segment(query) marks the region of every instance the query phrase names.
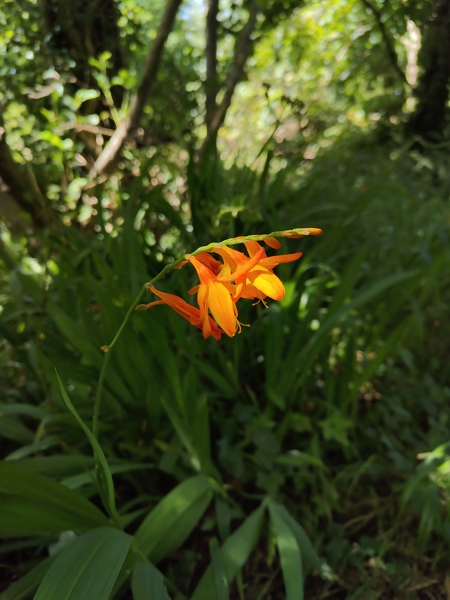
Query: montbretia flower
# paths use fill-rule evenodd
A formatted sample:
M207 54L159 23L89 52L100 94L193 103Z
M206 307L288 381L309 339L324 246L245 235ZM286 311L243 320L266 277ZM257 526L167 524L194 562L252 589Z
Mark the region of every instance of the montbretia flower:
M264 301L267 296L275 300L281 300L285 294L285 289L280 279L273 273L273 269L280 264L290 262L297 260L302 256L301 252L271 257L267 257L264 249L255 241L246 241L244 242L250 257L227 246L214 250L223 257L224 263L231 274L236 274L238 268L250 263L254 260L255 257L259 257L258 262L249 269L242 273L240 277L236 279L236 289L233 299L236 302L239 298L256 299ZM273 247L278 244L277 240L271 240L271 246Z
M145 310L159 304L166 304L192 324L205 332L208 331L208 333L205 337L211 336L218 340L221 338L222 332L208 315L201 312L199 308L194 307L181 298L176 295L162 292L158 290L153 285L147 285L148 289L160 298L160 300L136 307L141 310Z
M273 237L262 235L231 239L221 244L212 244L176 262L181 266L189 262L195 269L201 282L188 292L197 295L197 307L191 305L178 296L159 291L152 284L147 284L147 288L161 299L136 308L144 310L159 304L167 304L192 324L202 330L205 339L211 336L219 340L223 332L231 338L242 329L238 318L237 302L240 298L261 301L266 305L265 298L280 300L285 296L284 286L281 280L273 273L273 269L280 264L297 260L302 256L301 252L268 257L264 249L254 238L261 239L273 249L279 249L282 245ZM322 230L312 229L277 232L279 236L296 238L306 234L318 235ZM249 255L247 255L229 246L243 242ZM222 261L212 257L211 253L218 255Z

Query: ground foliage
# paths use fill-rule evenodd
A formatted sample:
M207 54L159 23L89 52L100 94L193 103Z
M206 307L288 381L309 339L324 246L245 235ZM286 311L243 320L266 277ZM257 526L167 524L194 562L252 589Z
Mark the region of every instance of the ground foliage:
M108 12L108 22L92 42L102 4L93 1L83 40L67 33L81 15L62 13L62 2L37 3L21 1L1 7L3 73L9 82L0 95L9 151L20 174L35 186L35 197L25 196L0 172L11 195L1 227L0 400L2 579L2 600L84 598L88 592L99 598L283 599L312 598L449 598L449 442L449 269L450 254L446 125L441 123L441 141L414 130L414 112L427 106L421 90L401 78L409 60L402 41L411 20L426 41L416 60L427 75L427 31L441 25L430 3L315 2L270 4L257 17L255 49L218 138L198 152L206 135L203 36L194 4L182 9L166 49L155 90L141 123L111 173L91 179L90 168L127 112L151 34L164 8L127 1ZM300 226L322 227L323 236L283 241L283 250L305 252L299 264L278 267L287 292L282 302L240 308L240 320L252 325L233 339L208 340L165 306L134 314L112 353L105 382L98 444L90 429L94 399L104 358L100 346L111 342L140 287L180 255L212 240ZM217 86L224 85L247 14L246 6L232 4L219 10ZM184 296L195 281L188 265L161 281L161 288ZM306 74L294 76L299 63Z

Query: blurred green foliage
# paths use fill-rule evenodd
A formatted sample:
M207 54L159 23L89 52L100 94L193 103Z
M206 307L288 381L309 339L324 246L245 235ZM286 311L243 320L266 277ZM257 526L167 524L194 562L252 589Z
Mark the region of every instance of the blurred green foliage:
M0 527L5 575L0 600L86 598L87 590L97 598L218 599L394 597L420 598L422 588L444 598L449 554L449 342L450 264L448 146L445 122L439 144L411 129L416 108L425 106L411 68L427 73L426 43L411 54L411 39L437 25L433 3L341 0L270 3L261 7L254 35L255 47L218 136L200 158L197 152L206 134L203 4L189 3L181 8L139 130L133 133L112 171L92 180L90 168L126 115L165 5L132 0L97 2L86 12L75 2L69 15L62 1L9 0L0 7L0 69L4 82L0 97L6 142L19 173L37 186L41 200L23 207L3 173L0 204L6 218L0 225L0 442ZM233 339L207 340L166 306L134 313L111 355L104 386L98 442L89 427L104 357L99 347L112 341L141 286L181 255L205 243L229 237L305 226L322 227L322 237L283 241L283 252L304 251L301 262L277 268L287 293L280 303L239 306L241 321L252 325ZM218 6L217 83L224 86L247 15L247 5L229 3ZM188 264L162 280L161 289L184 296L196 281Z

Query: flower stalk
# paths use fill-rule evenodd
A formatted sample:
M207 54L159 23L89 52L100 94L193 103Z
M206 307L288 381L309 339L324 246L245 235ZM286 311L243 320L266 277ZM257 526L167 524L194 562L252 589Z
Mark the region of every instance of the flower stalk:
M297 228L289 230L276 231L269 234L260 234L230 238L220 242L213 242L179 258L164 267L160 273L143 286L131 306L111 343L100 348L105 354L100 375L94 404L93 419L93 434L98 440L99 428L99 419L104 381L112 349L118 341L134 310L144 310L158 304L167 304L192 324L202 329L205 338L211 336L218 340L223 332L231 337L242 327L237 318L236 302L241 298L255 299L264 303L267 296L276 300L282 299L285 289L272 269L282 262L289 262L300 258L301 253L271 257L267 257L263 248L257 243L262 241L274 249L279 249L281 245L276 238L299 238L310 235L320 235L322 231L316 228ZM170 271L189 262L194 266L199 276L200 285L189 292L198 294L198 309L177 296L157 291L154 285ZM150 290L161 299L145 305L140 304L146 290ZM228 248L243 243L247 249L249 256ZM209 253L215 253L223 258L223 263L211 257Z

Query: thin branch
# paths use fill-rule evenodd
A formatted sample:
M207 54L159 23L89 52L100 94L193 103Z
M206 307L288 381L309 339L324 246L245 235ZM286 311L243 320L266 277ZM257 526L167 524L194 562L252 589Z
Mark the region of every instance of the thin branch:
M387 52L391 63L401 79L405 83L410 87L409 83L404 72L399 64L398 57L390 36L388 33L382 18L382 12L368 0L362 0L363 4L372 12L377 22L386 47Z
M106 170L119 156L127 137L138 127L143 114L144 108L151 94L157 75L166 41L174 26L175 18L182 0L168 0L159 28L148 53L141 82L131 101L128 114L118 127L111 139L97 159L89 175L90 178L94 178Z
M249 8L250 11L248 20L241 33L236 49L233 63L228 76L223 99L213 115L209 124L208 132L206 137L197 153L197 160L200 159L209 141L215 136L222 125L231 102L234 91L237 84L242 78L246 62L252 51L253 47L252 35L256 26L257 17L259 8L255 0L251 0Z
M208 10L206 18L206 46L205 50L206 58L206 75L205 88L206 100L205 104L206 110L206 121L207 129L209 129L209 125L216 110L217 106L216 99L218 90L217 71L217 29L218 25L217 18L219 7L219 0L208 0Z

